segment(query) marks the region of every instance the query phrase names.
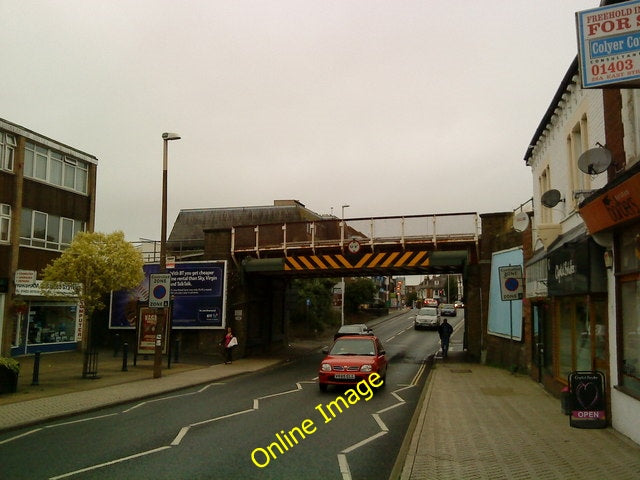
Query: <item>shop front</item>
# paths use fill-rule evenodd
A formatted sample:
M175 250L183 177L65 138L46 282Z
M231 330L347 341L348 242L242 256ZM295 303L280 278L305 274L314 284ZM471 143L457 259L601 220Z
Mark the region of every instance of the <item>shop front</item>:
M604 249L587 236L585 228L581 226L562 237L548 251L548 277L547 282L548 294L551 298L551 309L553 320L553 364L552 373L557 381L566 384L570 373L574 371L601 370L606 376L609 370L608 361L607 334L607 281L604 260Z
M78 300L70 295L73 290L63 288L55 292L53 296L48 296L42 291L40 280L29 284L16 285L16 298L13 303L12 312L15 336L12 340L11 355L15 356L33 354L37 352L52 352L72 350L77 349L82 336L83 309Z
M611 394L612 424L615 429L628 436L637 443L640 443L640 163L638 163L580 204L580 213L591 235L605 245L608 268L613 271L609 291L609 301L612 306L610 310L612 319L609 347L612 353L611 377L612 385Z

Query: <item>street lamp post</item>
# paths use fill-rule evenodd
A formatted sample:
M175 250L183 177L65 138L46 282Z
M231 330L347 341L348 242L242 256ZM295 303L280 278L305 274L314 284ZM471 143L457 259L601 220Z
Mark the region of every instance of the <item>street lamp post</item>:
M341 324L343 327L345 319L344 313L345 291L345 281L344 276L341 279L341 298L342 296L341 305ZM342 219L342 227L341 231L342 243L341 247L345 246L344 245L344 234L345 230L344 215L344 210L351 205L342 205L341 207L342 211L341 215Z
M166 247L167 225L167 187L168 165L168 142L172 140L177 140L181 138L178 134L166 132L162 134L163 142L163 167L162 190L162 215L160 247L160 273L166 273ZM161 319L157 320L156 325L156 338L154 356L154 361L153 378L159 378L162 374L161 368L162 358L162 348L165 322L168 316L168 308L163 306Z

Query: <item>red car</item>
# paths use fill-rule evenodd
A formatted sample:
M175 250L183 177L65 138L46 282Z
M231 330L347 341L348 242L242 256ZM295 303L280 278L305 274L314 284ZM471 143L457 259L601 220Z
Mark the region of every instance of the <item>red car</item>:
M321 391L327 391L329 385L354 385L363 380L368 378L371 373L378 373L383 382L381 386L385 385L388 362L386 356L385 351L378 337L371 335L360 335L354 336L350 335L340 337L335 341L331 349L322 350L326 355L320 366L318 376L318 384Z

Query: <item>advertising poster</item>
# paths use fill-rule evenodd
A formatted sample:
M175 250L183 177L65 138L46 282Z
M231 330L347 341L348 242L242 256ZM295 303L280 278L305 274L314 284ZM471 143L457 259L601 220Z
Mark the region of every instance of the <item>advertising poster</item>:
M154 308L140 308L140 325L138 331L138 345L137 354L150 355L155 354L156 330L158 323L163 317L162 311ZM162 340L162 347L163 355L167 353L167 347L168 327L166 323Z
M211 261L209 262L176 262L175 267L167 271L171 276L170 286L171 296L171 329L221 329L225 327L224 323L226 303L226 261ZM112 292L110 306L110 329L135 329L140 309L149 305L149 295L150 275L159 273L159 264L148 264L144 266L145 276L141 284L135 290Z

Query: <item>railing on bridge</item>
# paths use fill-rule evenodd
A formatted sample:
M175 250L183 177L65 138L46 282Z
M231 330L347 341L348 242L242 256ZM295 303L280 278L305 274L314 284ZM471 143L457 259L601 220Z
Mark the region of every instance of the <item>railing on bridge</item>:
M443 244L460 242L477 243L479 235L479 218L477 213L461 213L361 218L338 219L334 218L320 220L232 227L231 254L252 255L261 258L261 254L274 251L282 251L285 257L290 250L309 250L315 252L319 249L336 247L344 250L355 240L358 246L365 246L374 251L382 246L400 246L404 249L413 244L430 244L434 250Z

